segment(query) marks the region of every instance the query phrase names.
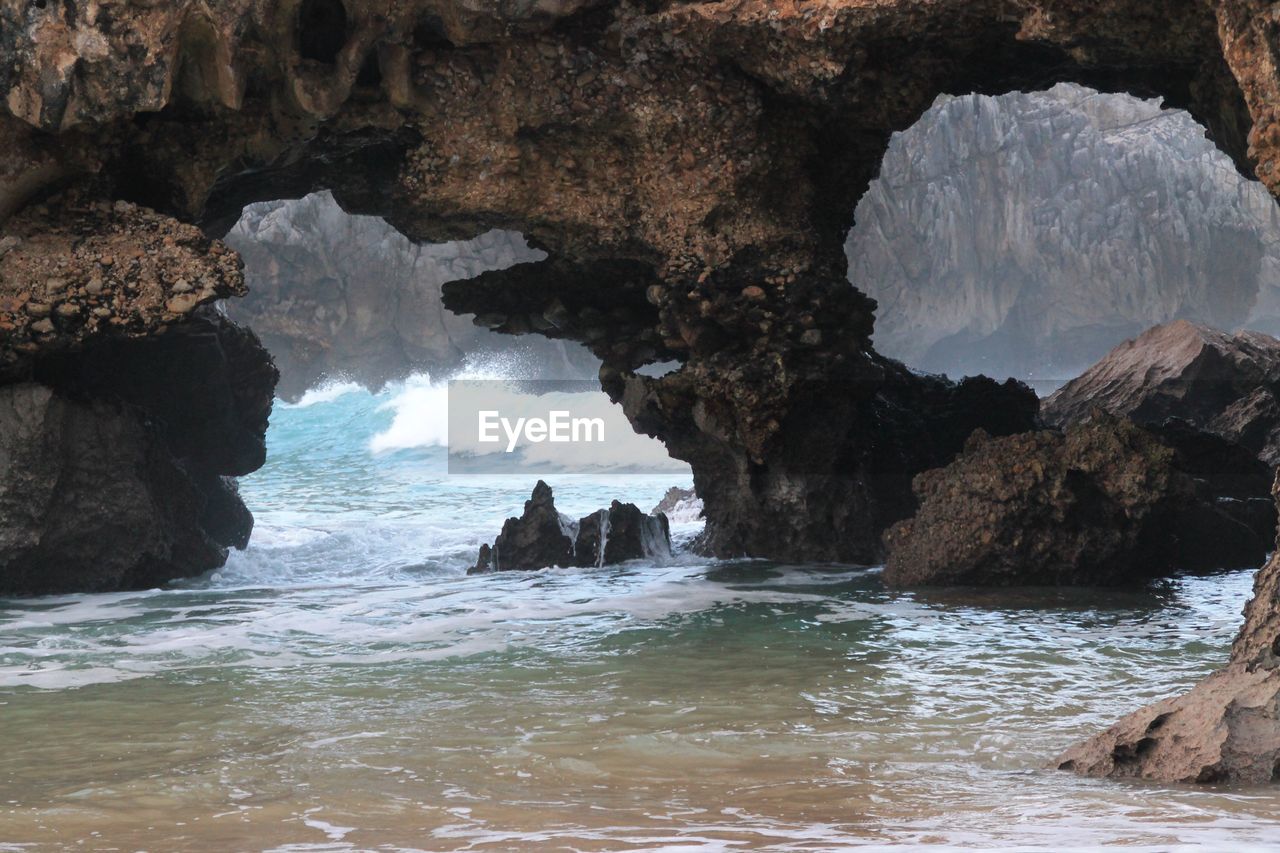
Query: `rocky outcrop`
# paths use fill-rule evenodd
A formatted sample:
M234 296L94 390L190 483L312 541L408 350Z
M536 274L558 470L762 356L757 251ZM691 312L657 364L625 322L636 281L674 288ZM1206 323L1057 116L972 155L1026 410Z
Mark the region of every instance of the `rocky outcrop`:
M1035 428L1038 402L1032 391L1018 383L976 378L957 383L913 375L898 363L878 358L863 363L851 359L850 375L838 380L817 375L793 385L788 419L771 427L776 432L768 446L745 452L737 442L744 426L727 405L713 406L706 401L711 388L695 383L693 374L683 372L655 380L642 376L627 381L617 393L629 418L638 428L663 440L674 457L692 459L695 489L704 502L706 526L695 547L720 556L764 556L782 559L829 560L871 565L883 559L882 531L915 511L916 500L910 488L913 475L951 462L975 428L1003 436Z
M1280 211L1264 187L1243 177L1188 113L1163 109L1159 101L1105 94L1067 83L1045 92L941 97L917 124L892 138L879 176L862 198L846 245L851 277L879 302L875 340L878 350L926 371L1015 377L1048 383L1076 376L1115 345L1154 325L1183 317L1219 328L1280 331Z
M886 536L889 551L883 579L893 586L950 585L1111 585L1129 583L1184 570L1195 571L1248 566L1262 562L1275 536L1276 513L1266 498L1270 471L1244 449L1180 423L1154 431L1098 412L1062 433L1046 430L996 439L975 432L962 456L947 467L921 474L914 483L921 504L916 516L893 527Z
M244 259L248 295L225 302L227 316L254 329L273 356L282 375L276 393L290 401L328 377L355 381L375 391L386 383L423 370L439 377L459 368L467 356L500 353L509 370L518 373L522 364L541 378L596 378L600 362L575 343L526 338L522 347L442 307L441 284L544 258L513 231L492 231L468 241L415 245L378 217L346 215L328 193L317 193L296 201L251 204L225 239Z
M1245 608L1245 624L1232 645L1228 664L1181 696L1168 698L1128 715L1112 727L1063 753L1056 761L1058 768L1092 776L1153 779L1166 782L1258 784L1276 782L1280 759L1280 549L1276 550L1254 580L1254 596ZM1280 487L1274 493L1280 499Z
M71 351L99 338L144 337L192 314L199 305L245 293L239 258L219 241L210 241L198 228L126 202L93 201L73 192L47 203L31 206L6 224L0 242L0 380L24 377L38 357Z
M635 505L614 500L608 508L602 509L579 520L574 551L575 564L583 567L611 565L628 560L647 557L661 559L671 555L669 526L667 517L661 513L646 514Z
M703 509L703 502L696 494L693 489L686 489L678 487L671 487L664 495L660 502L651 510L651 514L662 514L672 523L688 523L701 521Z
M663 514L645 514L634 505L613 501L610 506L576 521L556 511L551 487L539 480L520 517L508 518L493 545L482 544L476 564L468 574L515 570L532 570L553 567L600 567L643 557L662 558L670 555L670 537L667 519Z
M143 588L222 566L230 547L245 548L254 523L231 478L257 470L266 458L264 438L276 376L271 360L253 335L206 308L160 335L99 339L84 347L40 356L29 365L29 382L1 386L0 473L0 595Z
M575 0L495 5L357 0L179 2L122 7L74 0L0 9L0 218L74 189L99 203L121 199L220 235L248 204L329 189L345 211L382 216L414 242L469 239L497 228L519 232L548 254L547 260L484 274L444 300L494 331L538 334L583 342L603 363L604 385L642 431L658 436L691 467L706 509L705 547L713 553L825 559L875 559L883 526L912 512L911 474L945 463L974 425L995 433L1026 414L1023 391L992 391L978 409L973 390L916 375L871 348L873 302L848 285L843 244L858 199L877 170L890 134L911 125L941 92L1040 89L1064 79L1153 95L1191 111L1240 168L1279 188L1280 132L1270 105L1280 102L1268 10L1246 0L1152 6L1132 0L979 0L777 3L584 4ZM636 373L659 360L681 364L660 378ZM0 297L32 285L5 279ZM156 335L176 317L148 320Z
M1116 347L1095 365L1051 395L1042 406L1045 420L1062 426L1085 418L1094 407L1143 423L1158 424L1174 416L1247 447L1270 466L1280 465L1280 340L1255 331L1230 334L1183 320L1150 329L1141 335Z
M162 429L136 407L102 401L80 401L41 385L26 383L0 387L0 585L0 595L144 588L218 567L226 560L228 547L245 547L253 521L242 505L232 480L214 475L204 476L185 467L170 452Z
M561 514L555 509L552 490L545 482L538 480L521 516L508 518L492 546L486 544L481 546L477 562L470 573L479 573L502 570L525 570L574 565L574 543L576 536L571 519Z

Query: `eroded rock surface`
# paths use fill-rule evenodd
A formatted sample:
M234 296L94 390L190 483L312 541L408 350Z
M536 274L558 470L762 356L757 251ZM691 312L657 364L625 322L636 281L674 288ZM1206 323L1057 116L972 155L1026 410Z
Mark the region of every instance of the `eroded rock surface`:
M1241 169L1277 186L1268 12L1244 0L1152 6L1136 2L832 0L821 4L729 3L476 5L354 0L180 2L123 7L78 1L5 7L0 13L0 140L10 157L0 168L0 218L68 185L106 203L120 198L221 234L249 203L329 189L345 210L383 216L415 242L467 239L497 228L519 231L550 257L487 274L445 303L498 332L533 333L583 342L605 363L602 379L637 424L690 464L707 509L705 547L714 553L863 560L878 558L882 527L913 510L909 478L958 451L960 421L997 433L1024 405L1013 391L996 408L935 422L930 409L964 410L967 392L913 375L871 349L873 303L848 286L843 244L858 199L877 170L890 134L912 124L940 93L1042 88L1065 79L1156 96L1192 112ZM644 382L634 372L648 363L675 360L681 368ZM800 424L850 417L833 438Z
M1240 175L1188 113L1163 109L1158 101L1104 94L1066 83L1045 92L944 96L915 125L892 139L879 176L861 200L847 245L851 278L877 300L876 349L920 369L957 375L981 373L1058 384L1079 374L1114 346L1152 326L1183 317L1217 328L1280 331L1280 209L1263 186Z
M555 508L552 489L543 481L539 480L525 506L521 516L508 518L493 545L482 545L477 562L471 573L506 570L524 570L573 565L574 543L576 536L571 519L560 514Z
M0 387L0 580L0 595L145 588L222 566L229 546L244 547L252 527L252 518L244 509L232 480L192 472L172 456L162 431L140 410L122 403L80 401L31 382Z
M663 558L671 554L668 520L661 513L645 514L633 504L613 501L610 506L576 521L556 510L551 487L539 480L520 517L508 518L493 545L481 545L476 565L468 573L475 574L495 571L530 570L554 567L598 567L644 557Z
M1132 777L1171 782L1263 784L1276 781L1280 758L1280 548L1255 577L1254 596L1245 608L1245 624L1233 643L1228 664L1183 695L1169 698L1130 714L1105 731L1065 752L1056 761L1056 767L1092 776ZM1280 487L1274 492L1280 500Z
M668 518L662 513L645 513L634 504L613 500L611 505L579 520L575 545L575 563L579 566L602 566L645 557L661 559L671 555Z
M1043 404L1042 413L1047 422L1062 425L1084 419L1094 407L1143 423L1158 424L1174 416L1247 447L1272 467L1280 463L1280 341L1260 332L1227 333L1184 320L1151 328L1136 338L1119 345L1093 366L1050 396Z
M962 388L915 376L871 349L873 302L848 286L843 244L858 199L878 169L890 134L911 125L941 93L1042 88L1063 80L1154 96L1191 113L1242 170L1280 188L1280 127L1272 110L1280 85L1268 8L1249 0L1152 4L1120 0L1083 4L1061 0L837 0L816 4L736 3L479 5L365 0L266 3L236 0L120 6L77 1L4 7L0 14L0 140L10 157L0 168L0 218L68 186L108 203L121 198L220 234L247 204L328 189L348 211L383 216L414 242L468 239L496 228L517 231L549 254L547 260L485 274L444 301L494 331L538 334L583 342L604 362L601 379L636 424L690 464L707 511L706 548L713 553L863 561L880 557L880 531L915 508L908 481L915 472L944 463L960 447L960 425L1000 432L1024 411L1022 394L1012 391L980 411ZM682 365L659 379L636 376L638 368L662 360Z
M28 208L7 222L0 237L0 381L23 376L38 357L71 351L99 338L147 337L192 314L200 305L245 293L239 258L219 241L208 239L197 227L127 202L92 201L75 192Z
M703 509L703 503L693 490L677 487L671 487L664 495L660 502L651 510L651 514L663 513L671 523L687 523L701 521Z
M1061 432L1045 430L994 439L976 432L963 455L949 466L922 474L914 481L921 507L914 517L893 527L887 534L888 554L883 579L894 586L949 585L1111 585L1135 582L1181 570L1207 570L1255 565L1263 560L1275 535L1275 511L1266 498L1270 471L1246 450L1181 423L1153 430L1096 411L1091 418Z
M525 337L520 345L443 308L441 284L544 258L513 231L492 231L466 241L415 245L378 217L346 215L328 193L317 193L300 200L250 205L226 240L244 259L248 295L224 302L228 317L255 330L271 353L282 375L277 394L291 401L326 378L343 378L377 391L386 383L423 370L438 378L462 366L466 358L498 353L511 376L523 373L544 378L595 379L600 363L576 343Z
M206 308L161 334L144 337L101 337L79 349L63 350L35 359L28 370L33 381L0 386L6 397L0 434L0 595L144 588L222 566L231 547L245 548L254 523L231 478L256 470L266 458L264 438L276 374L270 359L254 335Z

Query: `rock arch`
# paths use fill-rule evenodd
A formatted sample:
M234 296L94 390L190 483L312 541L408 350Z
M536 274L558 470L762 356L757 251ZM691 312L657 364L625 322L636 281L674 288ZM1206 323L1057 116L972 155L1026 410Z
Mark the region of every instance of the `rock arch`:
M293 197L327 187L348 210L382 215L415 241L468 237L497 226L519 230L552 256L544 266L522 266L450 292L451 307L496 318L501 332L539 332L582 340L606 362L605 385L643 428L699 467L710 518L710 551L873 561L881 528L911 507L904 481L955 452L959 434L980 423L998 432L1028 424L1027 400L1014 389L957 389L911 376L870 348L874 305L844 283L842 243L857 199L875 172L890 133L911 124L941 91L1002 91L1068 79L1165 98L1195 114L1243 168L1250 168L1245 95L1262 82L1239 40L1257 25L1234 4L1175 3L1157 13L1137 2L1061 3L828 3L800 8L748 2L642 8L576 1L483 12L456 4L326 0L267 5L233 1L166 4L119 14L88 3L9 9L0 48L8 110L0 132L18 157L0 183L0 212L71 186L79 199L125 200L221 234L249 201ZM30 334L19 313L11 339L39 350L81 329ZM682 361L686 368L660 380L632 376L634 369L658 358ZM1005 423L973 405L1002 394ZM1233 61L1253 74L1254 88L1238 86ZM59 223L75 217L55 199Z
M245 204L329 189L349 211L382 215L414 241L466 238L496 227L520 231L551 256L449 290L450 308L489 313L501 331L559 335L583 341L606 362L601 379L635 424L691 463L707 506L709 551L793 558L875 560L883 527L910 509L910 475L948 458L976 425L995 433L1023 430L1034 420L1035 401L1023 388L980 381L957 385L913 375L871 348L874 303L847 285L842 245L856 201L877 169L889 135L912 124L939 93L994 93L1067 81L1164 99L1193 113L1240 168L1280 193L1280 83L1274 15L1261 0L1087 0L913 0L635 4L577 0L479 7L442 0L306 0L302 3L201 0L124 7L74 1L0 6L0 145L9 155L0 167L0 378L29 380L46 360L105 339L161 337L207 302L236 293L243 283L219 240ZM634 368L657 359L677 359L683 367L658 379L637 376Z

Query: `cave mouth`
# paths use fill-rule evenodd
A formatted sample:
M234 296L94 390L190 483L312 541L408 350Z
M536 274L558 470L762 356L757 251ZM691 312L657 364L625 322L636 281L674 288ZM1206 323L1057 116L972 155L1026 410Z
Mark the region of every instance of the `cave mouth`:
M1125 94L1106 94L1071 83L1042 91L941 97L913 126L891 138L877 179L859 202L845 245L851 281L879 302L874 340L877 350L924 372L1016 378L1030 383L1043 396L1074 377L1120 343L1158 324L1185 319L1227 331L1280 332L1280 215L1263 185L1242 176L1188 113Z
M454 314L442 305L442 289L449 282L464 287L483 275L547 259L517 232L495 230L447 243L412 243L381 218L349 214L325 191L294 200L249 205L225 239L243 258L248 294L220 303L226 317L257 334L281 371L261 469L239 479L240 495L256 518L254 538L243 553L234 553L210 581L215 585L253 581L268 559L275 574L297 579L369 577L416 578L442 569L461 570L474 563L478 546L496 534L504 516L517 515L539 477L556 487L558 508L576 518L618 499L651 510L672 486L690 486L689 466L671 459L657 440L637 434L599 386L600 360L579 343L534 335L499 334L473 316ZM509 453L465 443L456 433L472 425L461 412L496 410L509 422L554 410L603 421L606 446L535 446L523 441ZM310 535L329 544L322 557ZM692 536L697 517L682 519Z

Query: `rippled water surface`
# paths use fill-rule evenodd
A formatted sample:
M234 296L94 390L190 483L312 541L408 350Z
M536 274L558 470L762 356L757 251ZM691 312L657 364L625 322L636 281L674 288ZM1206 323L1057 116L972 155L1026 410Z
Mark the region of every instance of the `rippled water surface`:
M883 590L875 570L676 558L669 564L467 578L475 550L526 498L533 481L443 477L442 451L426 437L388 452L370 450L398 418L426 420L399 388L380 396L332 392L274 414L269 465L242 486L259 520L252 547L214 575L151 592L0 601L0 846L178 850L301 849L823 849L893 842L1074 848L1116 843L1159 849L1196 842L1221 850L1280 846L1280 796L1270 790L1221 790L1097 782L1043 769L1059 750L1147 701L1187 687L1222 661L1252 581L1248 572L1174 581L1142 591L957 591L905 594ZM617 496L650 507L678 477L550 478L562 510L581 515Z

